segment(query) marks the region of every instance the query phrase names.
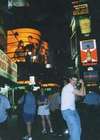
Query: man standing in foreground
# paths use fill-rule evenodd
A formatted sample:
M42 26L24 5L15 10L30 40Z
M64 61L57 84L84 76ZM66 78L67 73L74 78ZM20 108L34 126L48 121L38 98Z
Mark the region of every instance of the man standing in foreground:
M81 85L80 89L77 89L76 86L77 82L77 78L74 76L69 78L69 83L64 86L62 90L61 97L61 109L63 117L67 124L69 130L70 140L80 140L81 134L81 130L80 119L78 114L76 110L75 103L75 97L78 96L85 96L86 92L85 94L85 89L83 80L81 80L79 81Z

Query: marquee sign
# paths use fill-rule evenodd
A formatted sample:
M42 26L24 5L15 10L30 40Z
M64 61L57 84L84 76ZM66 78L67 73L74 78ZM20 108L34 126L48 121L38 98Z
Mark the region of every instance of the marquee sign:
M6 78L7 78L12 81L17 82L17 64L12 62L10 58L1 50L0 51L0 76L2 76Z

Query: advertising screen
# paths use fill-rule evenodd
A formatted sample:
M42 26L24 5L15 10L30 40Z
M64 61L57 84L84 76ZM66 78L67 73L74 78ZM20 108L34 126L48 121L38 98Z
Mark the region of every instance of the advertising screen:
M47 63L48 47L48 42L42 41L41 38L41 32L38 30L31 28L18 28L16 29L8 30L7 35L7 55L15 62L25 62L40 63L44 64Z
M99 78L98 73L97 71L87 71L83 73L83 77L85 82L88 83L94 83L98 82Z
M89 18L87 17L83 18L80 18L79 21L80 29L82 34L92 33L91 32L91 22Z
M96 40L94 39L89 39L91 40L86 40L80 41L80 49L81 63L83 66L87 66L96 65L98 61L97 55Z
M76 4L74 5L73 6L73 15L76 16L81 15L88 14L89 10L88 12L88 4Z

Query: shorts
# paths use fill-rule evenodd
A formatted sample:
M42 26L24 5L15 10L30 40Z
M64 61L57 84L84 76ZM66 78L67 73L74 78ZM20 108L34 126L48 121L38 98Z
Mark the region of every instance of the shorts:
M23 113L23 118L25 122L33 122L34 120L34 116L35 118L34 114Z
M38 115L42 116L43 115L50 115L50 111L49 110L48 105L42 105L38 107Z

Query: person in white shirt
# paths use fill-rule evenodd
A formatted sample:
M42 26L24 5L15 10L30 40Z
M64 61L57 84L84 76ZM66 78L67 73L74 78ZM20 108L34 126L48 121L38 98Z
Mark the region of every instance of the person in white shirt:
M67 124L69 132L70 138L70 140L80 140L81 134L81 128L80 119L78 114L76 110L75 104L75 100L76 96L85 96L86 92L85 94L85 88L83 80L79 80L79 81L81 85L80 89L78 89L76 88L77 80L76 76L73 76L69 78L69 83L68 83L63 87L61 95L61 111L64 119Z

